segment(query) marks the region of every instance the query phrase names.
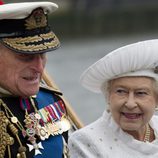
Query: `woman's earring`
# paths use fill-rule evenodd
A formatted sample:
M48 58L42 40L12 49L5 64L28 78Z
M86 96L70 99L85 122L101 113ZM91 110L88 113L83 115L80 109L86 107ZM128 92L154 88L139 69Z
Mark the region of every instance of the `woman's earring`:
M110 109L105 110L108 112L106 113L110 113Z
M158 106L156 106L155 109L155 111L158 111Z
M108 114L109 112L110 114L110 108L109 110L110 104L108 101L108 106L106 110Z

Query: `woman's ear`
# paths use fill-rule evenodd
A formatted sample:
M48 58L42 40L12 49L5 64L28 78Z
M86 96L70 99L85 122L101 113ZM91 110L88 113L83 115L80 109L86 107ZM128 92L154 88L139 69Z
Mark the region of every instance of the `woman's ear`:
M158 111L158 95L156 95L156 100L155 111Z
M158 94L156 94L156 103L155 108L158 108Z

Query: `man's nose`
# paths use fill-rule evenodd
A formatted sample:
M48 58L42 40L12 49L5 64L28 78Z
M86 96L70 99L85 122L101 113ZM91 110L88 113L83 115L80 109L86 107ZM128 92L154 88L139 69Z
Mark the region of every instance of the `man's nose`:
M42 73L45 67L46 62L46 58L45 55L41 54L36 54L33 62L34 68L35 70L41 73L41 71Z
M130 93L129 94L127 100L126 99L125 105L128 109L132 109L137 107L137 103L134 96L133 92L132 92Z

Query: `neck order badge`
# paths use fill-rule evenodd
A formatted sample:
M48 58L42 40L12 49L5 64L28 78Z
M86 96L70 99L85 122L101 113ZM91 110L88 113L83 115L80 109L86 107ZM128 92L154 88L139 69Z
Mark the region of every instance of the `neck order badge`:
M4 2L0 0L0 5L4 4L2 3Z

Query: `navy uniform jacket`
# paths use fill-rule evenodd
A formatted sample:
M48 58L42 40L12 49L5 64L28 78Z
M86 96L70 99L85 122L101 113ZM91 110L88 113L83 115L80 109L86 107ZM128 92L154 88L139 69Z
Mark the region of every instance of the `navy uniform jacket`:
M42 154L39 154L35 156L35 150L33 150L29 152L29 150L26 144L30 144L31 143L27 140L28 139L23 137L21 132L19 130L19 136L22 143L27 149L26 156L28 158L62 158L63 156L63 146L64 148L63 141L63 137L67 143L67 139L68 133L67 131L62 133L63 134L58 134L54 136L50 135L48 139L41 141L38 137L37 139L37 143L42 142L42 145L44 149L39 149ZM35 99L34 100L36 104L37 109L39 110L51 104L60 100L61 100L60 96L61 94L55 91L43 88L40 88L40 90ZM5 97L1 98L6 104L15 116L16 116L24 127L25 111L21 106L21 100L19 97L15 97L9 96L11 97ZM13 145L10 146L12 158L16 158L16 155L18 151L19 145L15 138L14 140L15 140ZM34 112L34 109L31 105L30 107L30 112L28 113ZM5 158L8 158L8 152L6 149ZM7 132L11 135L11 133Z

